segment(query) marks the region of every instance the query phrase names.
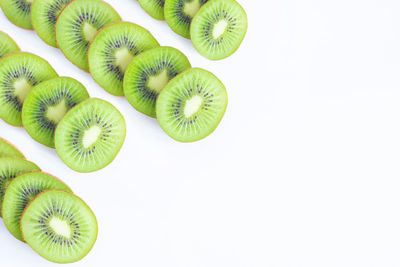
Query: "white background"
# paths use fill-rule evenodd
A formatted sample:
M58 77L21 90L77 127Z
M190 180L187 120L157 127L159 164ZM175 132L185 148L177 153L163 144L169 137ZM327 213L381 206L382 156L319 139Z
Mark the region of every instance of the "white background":
M54 151L34 142L24 130L0 122L0 135L18 146L29 159L37 163L42 169L59 177L70 185L76 194L83 198L94 211L99 222L99 237L94 249L85 259L72 266L204 267L335 266L400 266L400 126L400 3L396 0L291 0L275 1L239 0L250 17L248 34L240 50L229 59L212 62L201 57L188 41L174 34L165 23L154 20L144 12L135 0L107 0L124 19L148 28L162 45L173 46L183 51L195 66L213 71L228 86L229 108L218 130L205 140L192 144L183 144L173 141L161 130L156 121L138 113L124 99L111 96L93 82L90 76L74 66L57 50L46 45L32 32L15 27L0 12L0 29L11 35L23 50L38 54L48 60L61 75L74 77L82 82L93 96L108 100L121 110L127 122L127 138L121 152L112 164L103 170L90 174L79 174L66 167ZM0 266L53 266L34 253L29 247L13 238L0 223Z

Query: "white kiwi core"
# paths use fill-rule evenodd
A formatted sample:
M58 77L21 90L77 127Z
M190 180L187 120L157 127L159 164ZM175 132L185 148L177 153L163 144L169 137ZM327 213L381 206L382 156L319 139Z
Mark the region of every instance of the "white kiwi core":
M203 102L203 98L197 95L196 95L191 98L185 101L184 114L186 118L189 118L199 111L200 108Z
M14 93L18 98L22 103L25 99L27 95L31 90L32 89L32 85L30 84L26 78L22 77L14 81L13 85L14 89Z
M148 80L147 86L153 91L157 92L157 93L161 91L165 86L168 83L169 79L168 73L167 69L164 69L163 71L156 75L150 76Z
M214 39L217 39L223 35L226 30L226 29L228 26L228 22L225 20L223 19L214 24L214 25L212 33Z
M83 34L85 38L88 42L91 42L95 36L98 31L98 29L91 24L86 22L83 25Z
M92 126L84 132L82 143L83 143L84 148L88 148L92 146L98 139L101 133L101 129L99 126L95 125L93 126Z
M124 72L134 57L130 51L127 47L122 47L124 48L117 49L115 52L115 64Z
M201 6L200 0L194 0L190 2L185 2L183 10L184 13L190 17L193 18L195 15L199 10Z
M68 222L64 220L57 217L52 217L49 222L49 225L52 230L58 235L66 238L69 239L71 238L72 234L71 228Z
M33 0L26 0L27 3L33 3Z
M46 113L46 117L50 120L56 123L57 123L63 118L67 111L68 110L65 99L61 99L63 100L59 103L55 105L51 106L48 107Z

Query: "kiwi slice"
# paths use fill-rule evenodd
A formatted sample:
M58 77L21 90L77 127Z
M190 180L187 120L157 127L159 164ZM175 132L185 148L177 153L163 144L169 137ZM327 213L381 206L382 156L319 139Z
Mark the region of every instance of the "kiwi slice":
M121 113L111 104L101 99L93 98L84 101L69 111L57 126L55 134L55 145L57 153L67 166L76 171L81 172L92 172L103 168L112 162L121 148L124 142L126 134L126 123Z
M165 18L167 23L174 32L186 38L190 39L190 25L193 18L197 13L200 9L208 0L165 0L165 5L164 10Z
M165 0L138 0L141 6L149 15L158 20L164 20L164 8Z
M70 263L77 262L88 254L96 241L98 230L97 220L90 208L79 198L68 192L60 190L48 190L38 195L26 208L21 219L21 230L25 241L42 257L52 262L59 263Z
M19 47L11 37L5 33L1 31L0 32L0 59L5 56L7 55L15 52L20 51Z
M40 171L39 167L32 162L17 158L10 158L4 157L0 159L0 206L1 208L5 190L10 182L17 176L21 174L33 171Z
M40 193L51 189L57 189L72 192L68 186L53 176L45 173L35 171L33 172L22 174L18 176L10 182L5 192L2 207L2 214L5 225L11 234L19 240L24 241L20 228L20 220L26 206Z
M46 146L54 148L54 134L56 126L66 113L69 110L76 105L89 97L89 95L85 87L75 79L67 77L59 77L44 82L35 87L28 95L25 100L22 111L22 119L24 128L33 139Z
M55 25L59 14L64 7L73 0L35 0L32 4L31 10L31 14L32 24L35 31L42 40L49 45L53 47L58 47L55 36Z
M56 23L56 40L60 49L69 60L83 70L88 71L88 63L87 54L89 46L98 31L107 25L121 20L121 18L115 10L108 4L100 0L75 0L67 5L60 14Z
M126 72L124 83L124 91L128 101L135 109L151 117L156 117L156 112L155 108L156 100L160 91L164 88L167 83L178 74L191 67L190 63L186 56L183 53L176 49L171 47L158 47L145 52L136 57L129 66Z
M217 127L224 115L227 105L227 93L225 87L218 78L211 73L205 70L197 68L193 68L182 73L168 83L161 92L156 103L156 108L157 118L161 127L169 136L178 141L185 142L193 142L204 138L213 132Z
M243 8L234 0L213 0L206 3L198 12L193 19L190 28L190 33L193 44L196 50L205 57L212 60L219 60L230 56L238 49L244 38L247 30L247 15Z
M0 0L0 6L2 9L7 18L14 24L22 28L28 29L32 29L31 18L31 7L33 0Z
M25 159L24 155L13 145L6 140L0 137L0 157L13 157L23 159Z
M159 46L159 44L153 36L145 29L135 24L127 22L119 22L106 27L99 32L90 46L88 56L90 72L97 83L110 93L117 96L123 96L123 80L126 68L135 56L146 50Z
M28 53L22 52L18 52L7 56L0 60L0 117L9 124L15 126L22 126L22 121L21 116L22 106L27 95L33 87L44 81L57 77L58 75L48 62L38 56Z

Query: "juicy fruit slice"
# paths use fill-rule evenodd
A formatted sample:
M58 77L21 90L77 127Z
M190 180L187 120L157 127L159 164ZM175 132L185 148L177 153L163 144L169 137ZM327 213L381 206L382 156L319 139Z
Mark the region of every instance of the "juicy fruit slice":
M126 131L126 127L124 119L121 114L112 104L100 99L93 98L84 101L69 111L56 128L55 137L55 145L57 153L67 166L76 171L81 172L92 172L103 168L113 161L121 148L125 139Z
M164 20L164 8L165 0L138 0L141 6L149 15L158 20Z
M5 192L2 207L2 214L5 225L11 234L19 240L24 241L20 227L20 219L27 205L40 193L52 189L57 189L72 192L70 188L61 181L51 175L36 171L34 172L26 173L18 176L10 183Z
M247 30L247 16L243 8L234 0L212 0L205 4L193 18L190 30L191 37L194 47L200 54L209 59L214 60L218 60L223 59L233 54L238 49L244 38Z
M87 54L90 44L98 31L107 25L122 20L118 14L110 5L100 0L75 0L66 6L59 16L56 25L56 39L59 47L67 58L73 63L85 71L89 71L88 64Z
M165 0L165 4L164 11L166 21L172 30L176 33L186 38L190 39L190 26L193 18L197 13L200 9L208 0Z
M129 66L126 72L124 83L124 91L128 101L135 109L151 117L156 117L156 112L155 107L157 98L160 92L171 79L185 70L191 67L190 63L186 56L183 53L176 49L171 47L158 47L145 52L136 57L134 61Z
M123 96L123 80L126 68L135 56L149 49L160 46L159 44L153 36L145 29L135 24L127 22L119 22L106 27L98 33L90 47L89 52L89 60L90 72L97 83L102 86L105 90L114 95Z
M24 239L37 253L47 260L58 263L72 263L78 261L87 255L93 246L97 238L98 228L96 217L87 205L79 198L70 193L59 190L49 190L38 195L26 208L21 220L21 228Z
M42 144L54 148L54 134L56 126L68 111L76 105L89 97L89 95L85 87L75 79L67 77L59 77L44 82L35 87L28 95L25 100L22 111L22 119L25 129L32 138Z
M156 105L157 118L162 128L169 136L178 141L185 142L192 142L204 138L213 132L217 127L224 115L227 105L227 93L223 84L211 73L202 69L195 68L186 71L179 75L168 83L166 87L162 90L158 98Z
M58 76L54 69L50 65L49 63L40 57L29 53L22 52L18 52L5 57L0 62L0 117L9 124L15 126L22 126L21 112L23 103L27 95L33 87L44 81L54 78Z
M32 24L35 31L42 40L50 46L57 47L57 44L55 36L55 25L59 14L64 7L73 0L34 0L31 10Z
M0 207L2 206L2 202L4 195L5 190L8 186L11 181L17 176L21 174L33 171L40 171L39 167L33 163L22 159L14 158L0 158Z
M13 157L23 159L25 159L24 155L13 145L6 140L0 137L0 157Z
M32 29L31 18L31 7L33 0L1 0L0 2L0 6L2 9L7 18L14 24L20 27L27 29Z
M20 51L19 47L18 46L12 38L5 33L1 31L0 32L0 59L5 56L12 53L19 51Z

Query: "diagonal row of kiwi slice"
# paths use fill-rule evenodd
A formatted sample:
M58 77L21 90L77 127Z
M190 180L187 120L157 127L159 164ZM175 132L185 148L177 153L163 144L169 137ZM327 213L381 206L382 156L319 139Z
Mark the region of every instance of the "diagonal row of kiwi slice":
M88 254L96 242L98 229L96 217L89 207L78 197L74 195L72 191L64 182L49 174L44 172L35 164L25 159L24 155L14 146L4 139L0 137L0 214L8 231L17 239L27 244L42 257L52 262L61 263L71 263L79 261Z
M31 137L38 142L51 148L55 148L61 159L72 169L79 172L92 172L102 169L113 161L121 148L125 139L126 131L125 121L121 114L113 105L106 101L90 97L85 87L78 81L69 77L59 77L47 61L33 54L22 52L16 52L3 57L0 61L0 118L9 124L15 126L23 126Z
M161 20L165 19L167 23L174 32L188 39L191 39L196 50L205 57L212 60L220 60L228 57L234 53L240 46L245 36L247 29L247 16L245 11L236 0L138 0L144 10L156 19Z

